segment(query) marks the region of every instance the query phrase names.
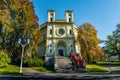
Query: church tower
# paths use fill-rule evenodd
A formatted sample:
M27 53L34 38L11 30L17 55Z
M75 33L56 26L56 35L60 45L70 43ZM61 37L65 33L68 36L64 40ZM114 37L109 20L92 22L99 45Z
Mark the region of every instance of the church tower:
M55 22L55 18L56 12L55 10L48 10L48 22Z
M74 22L73 11L71 10L66 10L65 12L66 22Z

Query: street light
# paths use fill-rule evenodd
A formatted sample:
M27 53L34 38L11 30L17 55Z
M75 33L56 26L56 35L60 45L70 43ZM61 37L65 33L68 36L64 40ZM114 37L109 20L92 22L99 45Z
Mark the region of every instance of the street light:
M23 57L24 51L24 49L26 45L30 43L30 39L26 38L22 38L24 39L18 39L18 43L22 46L22 53L20 59L21 57L20 69L20 73L22 73L22 66L24 55Z

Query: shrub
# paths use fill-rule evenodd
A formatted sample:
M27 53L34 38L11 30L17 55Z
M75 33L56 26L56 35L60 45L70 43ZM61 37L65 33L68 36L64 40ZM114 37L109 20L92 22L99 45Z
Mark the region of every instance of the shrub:
M23 62L23 66L30 67L39 67L44 65L44 60L43 60L40 58L33 57L35 58L26 57L28 58L25 58Z
M6 51L1 50L0 53L0 67L6 67L8 64L9 62L10 64L11 60L8 56Z

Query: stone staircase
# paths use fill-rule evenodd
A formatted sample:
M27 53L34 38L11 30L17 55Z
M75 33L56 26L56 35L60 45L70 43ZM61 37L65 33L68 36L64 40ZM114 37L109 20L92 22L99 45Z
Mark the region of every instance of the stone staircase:
M72 64L71 59L69 57L57 56L53 59L55 60L54 64L56 64L54 66L55 72L61 72L68 73L75 72L79 72L77 73L81 72L84 73L82 72L87 72L87 70L81 69L76 68L78 67L72 66Z
M72 64L70 58L61 56L56 56L55 59L55 64L56 64L55 68L58 69L71 69L72 68Z

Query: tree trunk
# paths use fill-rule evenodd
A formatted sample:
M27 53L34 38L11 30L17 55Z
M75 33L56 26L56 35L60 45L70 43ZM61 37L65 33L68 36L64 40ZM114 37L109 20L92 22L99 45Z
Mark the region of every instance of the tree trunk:
M88 52L87 55L87 63L90 64L90 57Z

